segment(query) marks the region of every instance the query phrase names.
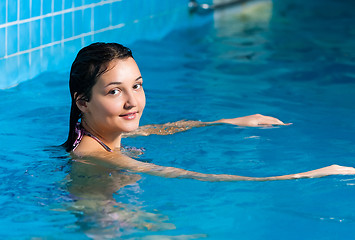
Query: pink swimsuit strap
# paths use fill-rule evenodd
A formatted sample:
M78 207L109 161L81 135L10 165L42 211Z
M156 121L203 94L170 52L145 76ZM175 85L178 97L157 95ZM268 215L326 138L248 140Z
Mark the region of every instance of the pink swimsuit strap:
M113 152L113 150L104 143L98 138L92 134L82 127L81 123L78 122L75 127L75 131L77 135L77 137L73 145L73 151L77 148L81 141L84 135L88 136L92 138L97 141L100 145L104 147L104 149L108 151L109 152Z

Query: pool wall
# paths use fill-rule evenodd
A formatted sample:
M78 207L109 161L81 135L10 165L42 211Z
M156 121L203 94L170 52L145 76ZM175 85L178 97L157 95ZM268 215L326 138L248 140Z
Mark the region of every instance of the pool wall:
M147 1L141 0L0 0L0 70L2 74L0 81L0 89L8 88L16 85L23 81L33 78L42 72L51 71L67 71L75 55L80 48L93 42L100 41L108 42L113 41L128 44L141 39L154 40L159 40L174 29L190 27L205 23L207 18L213 16L189 15L188 0L151 0ZM211 3L213 0L204 0L203 3Z

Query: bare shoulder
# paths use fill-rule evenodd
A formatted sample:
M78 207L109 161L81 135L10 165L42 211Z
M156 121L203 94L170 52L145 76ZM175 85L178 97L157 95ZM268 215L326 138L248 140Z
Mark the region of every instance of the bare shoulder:
M105 152L105 151L99 143L92 138L84 135L80 143L77 147L73 152L76 156L87 156L100 154L101 152Z
M101 166L107 168L119 170L129 170L136 171L140 172L141 170L146 168L146 163L136 160L130 157L118 150L113 152L102 151L102 148L99 148L99 151L86 151L82 152L78 151L72 152L72 156L74 160L80 162L92 165Z

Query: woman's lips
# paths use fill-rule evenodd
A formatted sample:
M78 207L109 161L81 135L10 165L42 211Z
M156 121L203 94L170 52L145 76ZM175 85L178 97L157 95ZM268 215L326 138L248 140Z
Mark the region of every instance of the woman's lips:
M131 120L135 119L138 112L131 112L133 113L129 113L120 115L118 116L126 120Z

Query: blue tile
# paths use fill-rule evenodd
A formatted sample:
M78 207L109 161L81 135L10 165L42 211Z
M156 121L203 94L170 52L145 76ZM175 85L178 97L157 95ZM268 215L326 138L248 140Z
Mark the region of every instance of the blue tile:
M43 2L43 15L47 14L52 12L52 1L50 0L46 0L44 1Z
M73 26L72 28L73 15L71 11L70 13L68 13L64 14L64 39L69 38L73 36Z
M30 32L30 24L28 22L19 25L19 33L20 35L19 39L20 43L19 47L20 49L18 50L23 51L28 50L30 47L30 38L29 40Z
M20 0L20 20L26 19L30 18L30 0Z
M115 32L117 32L117 36L119 36L119 43L124 44L128 43L140 38L140 34L137 30L137 24L130 24L132 25L121 27L123 28L116 29Z
M65 9L69 9L73 7L74 6L74 2L73 1L75 0L63 0L65 1L64 8Z
M40 51L42 50L35 50L30 53L30 63L31 61L30 68L30 78L31 78L35 77L39 72L40 74L41 68L41 55Z
M10 87L16 85L18 82L19 64L18 65L19 59L18 61L18 56L12 56L14 57L7 58L5 62L6 64L6 73L7 77L6 81L7 87Z
M12 60L10 64L10 59L6 59L6 61L4 61L5 65L5 71L6 75L4 80L4 84L3 82L2 87L6 89L7 88L14 86L16 81L14 78L16 76L13 76L13 66L12 68L11 64L12 63L17 64L13 61Z
M83 33L83 11L81 10L79 10L74 12L74 36L79 35Z
M32 4L31 17L36 17L41 15L41 0L32 0Z
M91 45L89 44L93 43L93 39L91 35L89 36L84 37L83 41L83 45L86 46Z
M161 6L163 5L159 2L159 4L152 5L151 2L145 1L141 1L143 2L135 3L134 3L136 7L134 8L138 9L138 7L141 11L140 10L140 15L147 16L148 16L155 14L160 12L153 12L154 8Z
M62 39L62 19L63 15L56 15L55 17L54 15L53 22L53 30L54 32L53 37L54 37L53 41L58 41Z
M83 5L83 1L81 0L74 0L74 5L75 7L79 7Z
M54 0L54 12L56 12L61 11L63 6L62 3L64 0Z
M138 18L143 10L135 5L130 3L129 1L123 1L122 0L120 9L116 12L113 12L112 14L112 18L116 17L120 17L118 16L114 16L116 15L120 15L121 19L123 19L123 23L129 23ZM136 14L132 14L133 11ZM135 10L138 9L138 11Z
M12 25L14 26L10 26L6 29L8 29L7 36L7 55L10 55L15 53L18 52L18 47L17 49L18 41L18 35L17 37L18 30L18 26L16 25Z
M75 59L75 56L80 49L81 47L82 40L79 38L80 39L76 39L69 41L68 41L64 43L64 48L68 51L66 51L67 53L65 54L70 55L72 55Z
M5 56L5 28L0 28L0 58L1 58Z
M50 69L49 69L51 65L50 66L51 56L51 47L46 47L41 49L42 55L41 62L40 60L41 68L41 72L47 71L49 70L50 72Z
M35 20L37 21L31 21L30 24L30 30L31 34L30 45L31 48L39 47L41 43L40 29L41 25L40 24L40 20Z
M0 28L0 58L4 57L6 52L5 49L5 44L6 42L5 39L6 41L5 36L5 30L6 32L5 28Z
M108 4L100 6L96 6L94 9L94 31L99 30L110 26L110 9Z
M8 4L8 17L7 21L9 22L16 21L17 19L17 1L9 1Z
M51 62L51 66L54 67L60 66L60 68L64 66L65 64L64 62L63 64L63 59L65 56L63 55L64 53L63 49L61 44L56 44L51 47L51 56L56 56L52 58ZM68 72L68 69L64 69L67 70Z
M9 87L7 83L7 78L8 80L6 69L6 59L0 59L0 72L4 74L2 77L2 79L0 81L0 89L5 89Z
M42 24L42 44L47 44L52 42L52 19L51 17L47 17L43 19Z
M93 29L91 27L92 15L92 11L94 11L90 8L83 10L83 32L86 33L93 31Z
M114 26L120 24L124 22L123 13L122 15L123 9L123 7L121 2L116 2L112 4L111 8L112 22L111 24Z
M75 56L80 49L81 47L82 40L80 39L76 39L74 40L65 42L64 44L64 48L66 52L65 57L68 63L72 63L75 58ZM69 70L69 65L68 68Z
M102 0L84 0L84 3L85 5L90 4L97 3L101 1Z
M21 69L19 73L19 79L24 80L29 80L31 78L30 75L30 62L29 53L27 53L19 55L19 69Z
M6 1L0 1L0 24L4 24L6 21Z

